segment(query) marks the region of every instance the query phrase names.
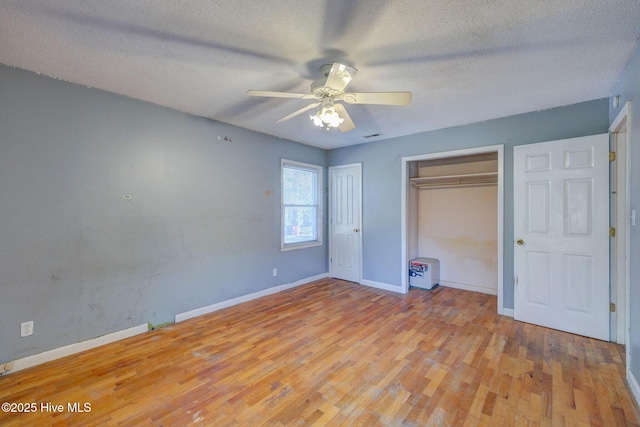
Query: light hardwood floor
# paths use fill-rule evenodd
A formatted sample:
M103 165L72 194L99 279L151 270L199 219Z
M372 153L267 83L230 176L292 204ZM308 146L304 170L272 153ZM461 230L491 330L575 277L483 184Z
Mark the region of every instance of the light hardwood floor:
M414 289L404 296L330 278L256 300L0 378L0 402L36 403L39 411L29 414L0 413L0 425L214 425L258 426L263 425L429 425L442 426L459 425L514 426L529 425L581 425L608 426L638 425L639 415L624 380L624 347L522 323L496 314L496 297L443 287L430 291ZM68 403L90 403L90 412L69 413ZM40 404L64 405L61 413L42 412Z

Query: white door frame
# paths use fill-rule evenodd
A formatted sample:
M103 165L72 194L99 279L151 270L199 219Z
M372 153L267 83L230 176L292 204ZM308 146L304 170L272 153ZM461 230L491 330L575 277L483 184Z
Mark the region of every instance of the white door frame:
M409 263L408 256L408 218L407 193L409 182L407 171L408 162L489 153L497 153L498 159L498 182L497 197L498 201L497 210L497 243L498 247L497 266L497 297L498 301L497 308L498 314L513 316L513 309L505 309L503 302L503 277L504 203L504 144L442 152L402 157L401 200L401 288L403 293L408 293L408 267Z
M333 246L333 236L334 230L332 214L333 210L332 199L332 171L336 169L356 167L358 168L360 179L359 200L358 200L360 220L360 225L358 235L358 249L360 254L359 258L358 273L358 283L362 282L363 259L362 252L362 236L364 228L362 222L363 213L362 210L362 190L363 186L362 177L362 163L353 163L344 165L330 166L328 169L328 174L329 198L328 202L329 232L329 256L330 260L329 267L329 273L330 277L333 277L333 263L331 262Z
M630 216L630 132L631 128L629 123L631 102L627 101L609 128L610 137L612 141L616 141L616 162L624 166L624 175L621 179L617 179L617 198L616 215L619 220L614 223L617 230L611 249L616 245L616 255L615 264L611 264L611 269L623 270L623 283L610 283L615 292L611 299L616 303L618 317L615 322L616 342L622 344L626 344L626 353L627 369L629 369L630 355L631 348L629 331L630 317L630 309L628 296L630 291ZM626 144L618 144L616 139L618 133L626 133ZM619 221L625 222L620 226ZM619 254L625 254L622 258Z

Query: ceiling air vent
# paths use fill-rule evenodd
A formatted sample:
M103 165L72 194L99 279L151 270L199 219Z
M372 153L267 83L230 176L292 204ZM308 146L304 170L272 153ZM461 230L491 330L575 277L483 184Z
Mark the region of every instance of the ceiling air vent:
M382 134L380 133L374 133L376 134L372 134L363 136L364 139L366 139L382 136Z

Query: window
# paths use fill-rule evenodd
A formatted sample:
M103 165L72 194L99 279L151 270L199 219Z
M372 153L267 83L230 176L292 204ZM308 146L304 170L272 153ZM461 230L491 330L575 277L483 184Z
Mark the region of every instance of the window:
M281 250L287 250L322 245L322 201L323 197L322 190L323 181L322 172L322 167L313 165L281 159L281 214L282 218L281 229Z

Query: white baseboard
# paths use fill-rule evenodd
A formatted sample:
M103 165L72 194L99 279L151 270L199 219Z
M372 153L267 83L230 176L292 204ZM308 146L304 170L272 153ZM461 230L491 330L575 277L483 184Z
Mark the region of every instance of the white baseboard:
M322 274L302 279L292 283L277 286L254 293L242 296L203 307L177 314L175 317L175 323L179 322L216 311L265 296L306 284L314 281L329 277L328 273L324 273Z
M464 290L482 293L492 295L497 295L497 289L461 283L442 280L440 280L439 286L447 287Z
M400 293L405 293L400 286L396 286L381 282L378 282L364 279L362 280L361 280L360 284L371 287L389 291Z
M5 372L1 372L0 375L5 374L12 373L44 363L84 351L127 338L143 333L148 331L148 324L142 324L137 326L80 342L68 345L23 358L4 364L4 368L9 368Z
M498 314L514 318L514 309L508 308L503 308L502 311L503 312Z
M637 380L631 371L632 370L627 370L627 382L631 390L632 394L635 399L637 405L640 406L640 386Z

